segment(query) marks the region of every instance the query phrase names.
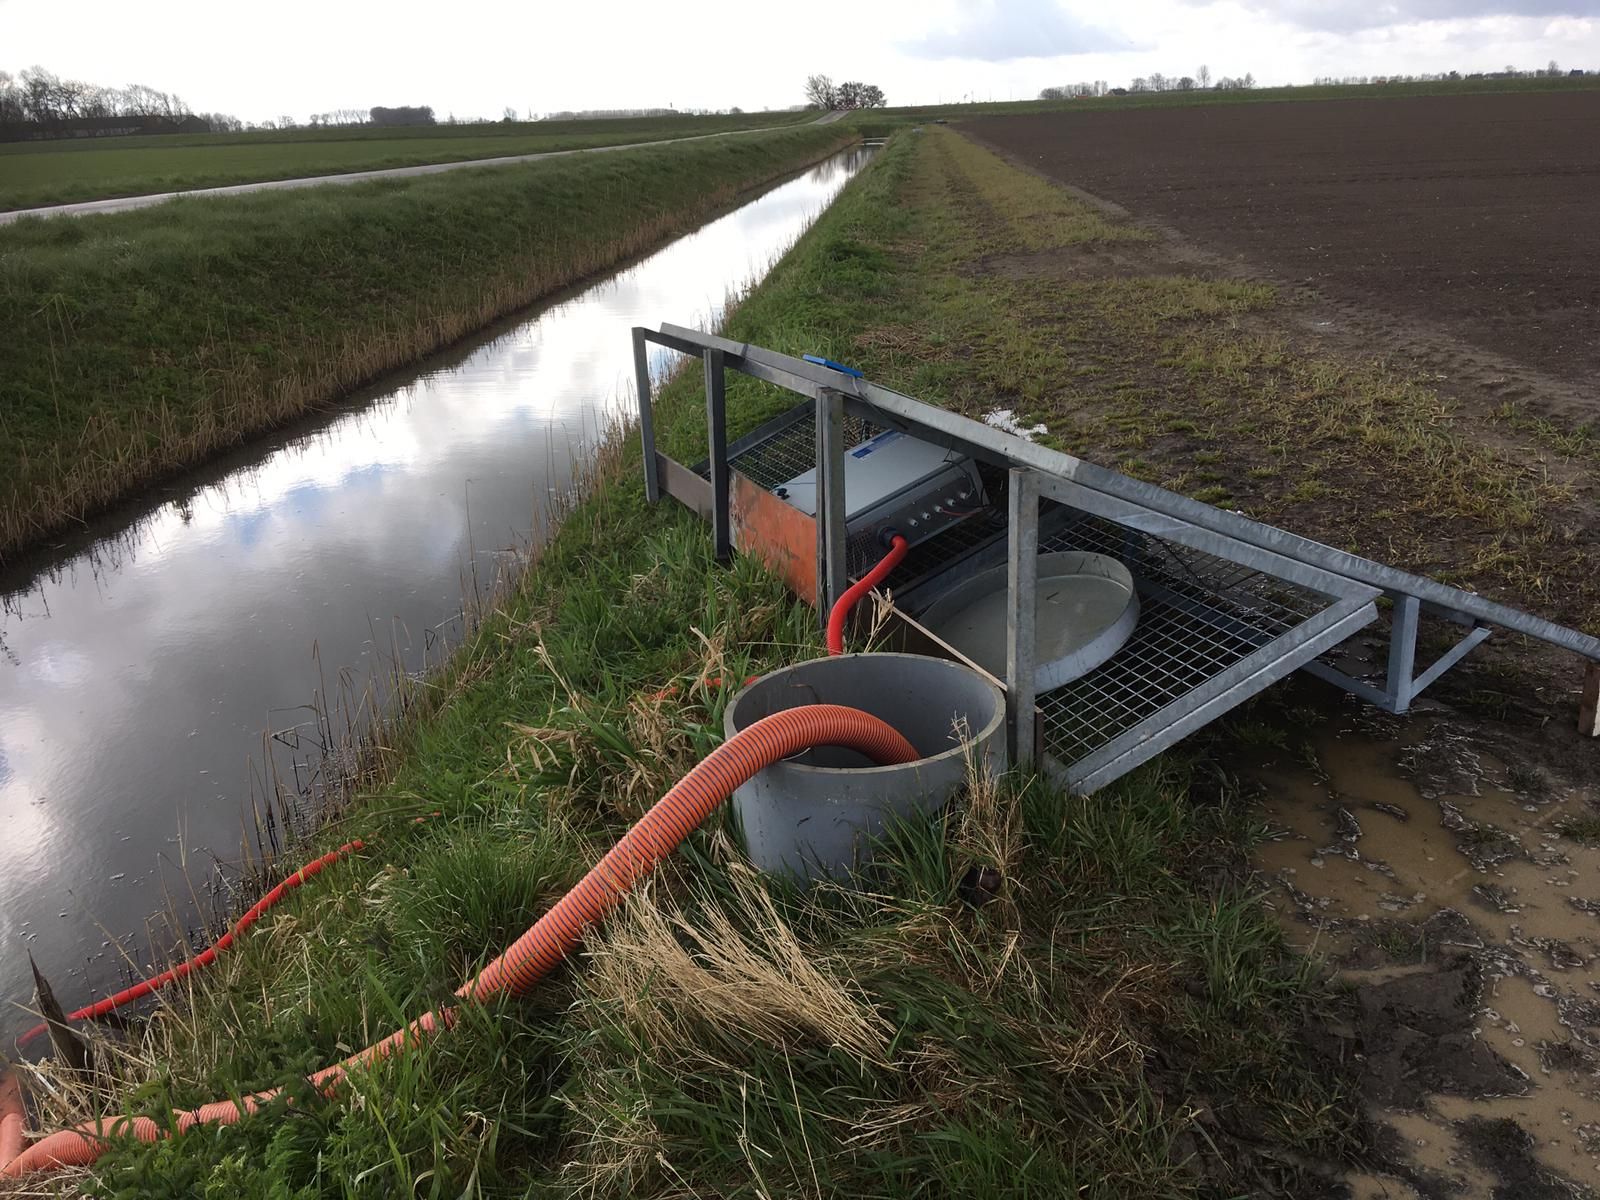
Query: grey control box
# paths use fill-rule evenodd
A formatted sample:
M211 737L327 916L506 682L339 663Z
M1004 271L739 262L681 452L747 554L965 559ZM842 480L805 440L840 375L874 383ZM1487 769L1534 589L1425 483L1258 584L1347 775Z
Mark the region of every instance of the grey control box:
M891 429L846 450L844 461L846 528L851 537L863 534L875 536L892 528L914 545L976 513L986 504L983 486L972 459ZM775 494L814 518L818 504L815 467L774 488Z

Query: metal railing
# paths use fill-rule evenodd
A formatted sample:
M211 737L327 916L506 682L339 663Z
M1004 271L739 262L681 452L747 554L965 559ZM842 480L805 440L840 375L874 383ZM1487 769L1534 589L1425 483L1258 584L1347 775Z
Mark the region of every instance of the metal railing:
M1414 575L1198 501L1010 434L831 367L667 323L658 330L633 330L647 496L671 494L710 517L719 556L731 553L730 482L735 464L758 461L783 449L786 464L798 463L800 446L818 471L817 604L823 614L850 583L842 479L845 428L898 429L1007 472L1008 651L1006 677L1017 762L1033 761L1035 721L1015 719L1038 708L1047 751L1058 749L1053 767L1074 786L1090 791L1294 670L1302 668L1390 712L1404 713L1419 694L1491 635L1493 626L1547 642L1600 664L1600 639L1423 576ZM1148 569L1139 586L1166 607L1168 676L1144 680L1163 705L1127 705L1129 713L1142 713L1101 743L1078 742L1065 724L1090 701L1079 695L1033 696L1033 621L1041 506L1096 520L1191 559L1192 595ZM648 354L651 344L704 360L709 456L703 476L656 451ZM726 426L725 373L730 369L789 390L810 403L729 443ZM1318 658L1376 619L1380 595L1393 601L1387 668L1382 688L1357 679ZM1291 590L1304 601L1293 623L1267 621L1262 608L1229 597L1230 579L1241 572ZM1418 621L1426 612L1466 627L1460 641L1421 671L1416 658ZM1181 694L1172 691L1185 650L1213 667ZM1102 691L1100 704L1121 704L1139 688L1136 670L1118 695ZM1143 650L1150 673L1162 658L1153 635ZM1224 656L1205 637L1233 647Z

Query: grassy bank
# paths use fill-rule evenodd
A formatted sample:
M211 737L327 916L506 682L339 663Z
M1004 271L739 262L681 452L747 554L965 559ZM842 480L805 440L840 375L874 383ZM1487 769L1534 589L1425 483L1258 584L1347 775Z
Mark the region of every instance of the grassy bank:
M803 128L409 180L171 204L115 216L24 222L0 232L0 445L0 554L145 486L153 479L344 394L382 372L416 360L492 320L686 229L749 189L818 160L854 136L835 127Z
M690 137L720 132L786 125L813 118L815 114L785 112L718 116L524 122L450 126L318 128L226 134L135 136L0 145L0 211L113 197L137 195L270 180Z
M337 1104L302 1095L294 1110L108 1157L98 1195L156 1191L238 1195L969 1196L1314 1194L1317 1166L1356 1147L1354 1107L1334 1074L1306 1059L1299 1031L1322 994L1304 965L1286 955L1239 862L1252 832L1251 807L1201 762L1170 757L1087 802L1021 780L977 791L957 814L904 827L884 850L869 890L796 894L749 873L721 817L709 821L636 902L530 997L471 1014L456 1032L363 1076ZM819 653L814 616L747 560L716 566L704 525L676 505L644 506L634 449L623 444L600 466L601 487L569 517L508 609L491 619L438 687L439 706L393 745L392 779L327 837L368 836L373 853L338 868L199 982L189 1004L159 1011L139 1048L116 1059L127 1105L154 1112L288 1079L383 1033L439 1000L549 905L670 782L718 741L725 694L695 681L734 677ZM913 270L961 218L933 184L949 162L939 142L905 138L889 148L732 319L733 334L790 349L837 350L879 369L915 374L920 349L888 331L935 315L944 285ZM661 399L661 437L674 454L690 457L704 430L692 373ZM1075 241L1101 229L1064 204L1049 210L1036 236ZM931 360L949 394L989 371L964 350ZM729 397L741 425L789 401L742 380ZM999 888L977 897L960 880L976 865L999 869Z

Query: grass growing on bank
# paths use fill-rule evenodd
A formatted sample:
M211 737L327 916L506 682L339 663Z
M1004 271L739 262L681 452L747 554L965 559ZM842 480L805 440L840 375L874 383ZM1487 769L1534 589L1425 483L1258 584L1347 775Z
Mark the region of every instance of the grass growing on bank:
M0 229L0 486L0 554L144 486L155 478L345 394L369 378L415 360L554 290L634 255L702 219L749 189L816 161L854 137L833 127L805 128L407 180L169 204L113 216L24 222Z
M337 1104L301 1094L293 1110L112 1155L92 1193L183 1192L222 1195L901 1196L1311 1194L1317 1181L1303 1166L1351 1152L1356 1117L1336 1078L1305 1059L1298 1032L1321 993L1304 965L1288 956L1238 863L1253 829L1249 805L1203 766L1170 757L1088 801L1020 781L976 790L959 812L899 829L864 890L798 894L749 872L723 820L710 820L642 895L530 997L471 1014L456 1032L363 1076ZM748 560L715 565L704 525L678 506L643 504L635 449L614 446L599 489L568 518L507 610L490 620L439 687L453 699L396 746L392 781L327 837L370 836L373 854L332 871L197 984L191 1004L161 1011L123 1072L131 1091L115 1103L154 1112L284 1080L381 1035L436 1002L531 922L666 787L719 740L724 694L694 681L741 676L819 653L815 616ZM798 349L837 343L833 310L908 313L921 299L897 285L875 237L911 235L906 196L927 145L904 140L864 173L731 321L733 335ZM673 454L690 457L704 430L693 372L660 401L661 437ZM962 897L961 880L974 864L999 868L1003 885L978 908ZM741 425L785 400L753 385L729 397Z
M372 126L196 135L149 135L0 145L0 210L13 209L260 181L690 137L729 131L773 127L814 119L815 114L787 112L688 117L522 122L475 125L386 128Z

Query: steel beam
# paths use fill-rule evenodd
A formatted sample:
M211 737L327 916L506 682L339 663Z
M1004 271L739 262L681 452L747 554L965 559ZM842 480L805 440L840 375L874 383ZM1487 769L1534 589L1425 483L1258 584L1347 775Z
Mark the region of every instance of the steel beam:
M724 356L721 350L713 348L704 351L704 365L708 437L708 457L713 509L711 518L715 556L719 562L729 562L732 554L729 469L726 410Z
M1313 660L1304 664L1302 668L1306 673L1332 684L1385 711L1393 712L1392 699L1386 691L1319 661Z
M1406 711L1412 698L1412 673L1415 657L1420 600L1413 595L1394 595L1389 640L1389 650L1386 677L1386 687L1392 711L1399 713Z
M1488 626L1478 626L1465 635L1457 644L1435 661L1433 665L1413 679L1410 696L1414 698L1463 658L1473 649L1491 636L1494 631Z
M728 364L743 373L813 399L833 380L845 378L837 373L819 367L829 377L820 381L811 377L810 365L798 359L788 360L808 370L796 371L782 364L775 365L745 354L745 347L730 340L664 323L660 332L643 327L636 327L649 342L698 358L709 348L715 347L724 351ZM775 356L784 360L789 356Z
M673 497L705 519L709 519L713 512L712 494L710 485L702 476L663 454L656 452L654 462L664 493Z
M846 508L843 431L843 396L835 390L825 389L816 403L817 491L819 618L825 628L832 609L849 585L846 552Z
M1385 687L1381 689L1326 664L1315 662L1307 664L1306 671L1392 713L1405 714L1418 695L1491 635L1494 631L1488 626L1476 625L1423 672L1416 674L1416 648L1419 614L1427 609L1413 597L1395 596L1390 631Z
M1376 598L1381 592L1337 574L1248 544L1182 520L1147 510L1140 506L1066 480L1039 476L1040 493L1073 508L1111 520L1129 529L1175 543L1246 566L1328 596Z
M647 340L649 331L635 326L633 333L634 364L639 412L639 430L641 440L646 498L649 503L658 503L661 493L659 477L657 470Z
M1033 472L1015 468L1010 472L1008 494L1008 527L1006 701L1012 765L1032 770L1036 757L1034 712L1036 707L1036 620L1039 514L1039 483Z
M664 323L662 333L696 343L695 353L709 345L719 346L755 366L787 373L811 386L832 386L892 417L915 423L920 436L940 435L956 439L991 461L1001 461L1067 480L1250 545L1392 593L1403 594L1600 660L1600 639L1468 592L1387 566L1195 500L1031 442L862 379L857 379L790 356Z

